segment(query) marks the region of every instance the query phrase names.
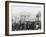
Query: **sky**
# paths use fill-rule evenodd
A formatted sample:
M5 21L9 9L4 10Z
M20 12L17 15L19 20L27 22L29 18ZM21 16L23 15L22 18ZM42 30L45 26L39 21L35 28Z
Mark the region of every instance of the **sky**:
M13 17L14 16L16 16L27 15L35 16L41 9L41 7L39 6L23 6L17 5L19 6L15 5L12 5L11 9L12 8L11 10L12 12Z

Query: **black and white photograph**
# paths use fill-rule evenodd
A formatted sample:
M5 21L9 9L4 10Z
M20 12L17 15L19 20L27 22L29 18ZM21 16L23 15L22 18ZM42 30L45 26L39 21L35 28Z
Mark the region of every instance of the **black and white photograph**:
M9 7L8 11L9 9L9 32L10 36L11 34L15 35L14 34L20 35L18 34L33 34L37 33L35 34L40 33L44 33L44 11L45 13L44 8L44 3L33 3L29 2L31 3L27 2L9 2L8 6L9 5L8 9ZM8 15L8 14L7 13L7 15Z
M41 29L41 7L39 6L23 6L19 5L21 6L17 5L19 6L15 5L12 5L11 9L12 15L12 31L25 30L37 30Z

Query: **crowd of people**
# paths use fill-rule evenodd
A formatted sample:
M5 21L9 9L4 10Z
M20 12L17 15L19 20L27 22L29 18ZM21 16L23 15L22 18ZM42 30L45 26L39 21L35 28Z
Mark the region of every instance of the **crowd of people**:
M22 14L20 18L18 17L15 18L15 20L12 20L13 23L12 23L12 31L15 31L16 30L18 31L18 30L38 30L38 29L41 29L41 16L38 14L36 16L33 16L31 17L31 16L28 16L27 15L25 16L25 15L24 16ZM14 21L14 22L13 21Z
M41 28L41 22L39 21L24 21L22 18L23 21L20 20L17 24L16 22L12 25L12 29L13 31L18 30L36 30Z
M40 25L41 25L40 21L36 22L31 22L27 21L24 23L19 22L21 23L13 23L16 25L12 26L14 28L12 29L13 31L18 30L36 30L41 28ZM38 28L37 26L38 24Z

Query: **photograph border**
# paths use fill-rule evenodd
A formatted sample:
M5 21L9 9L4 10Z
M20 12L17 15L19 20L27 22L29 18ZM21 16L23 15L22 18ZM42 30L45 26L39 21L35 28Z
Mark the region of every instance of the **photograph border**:
M14 36L23 35L27 35L38 34L45 34L45 3L41 3L35 2L28 2L16 1L5 1L5 35L8 36ZM21 34L9 34L9 3L21 3L32 4L37 4L44 5L44 20L43 18L44 22L44 32L40 33L33 33Z

